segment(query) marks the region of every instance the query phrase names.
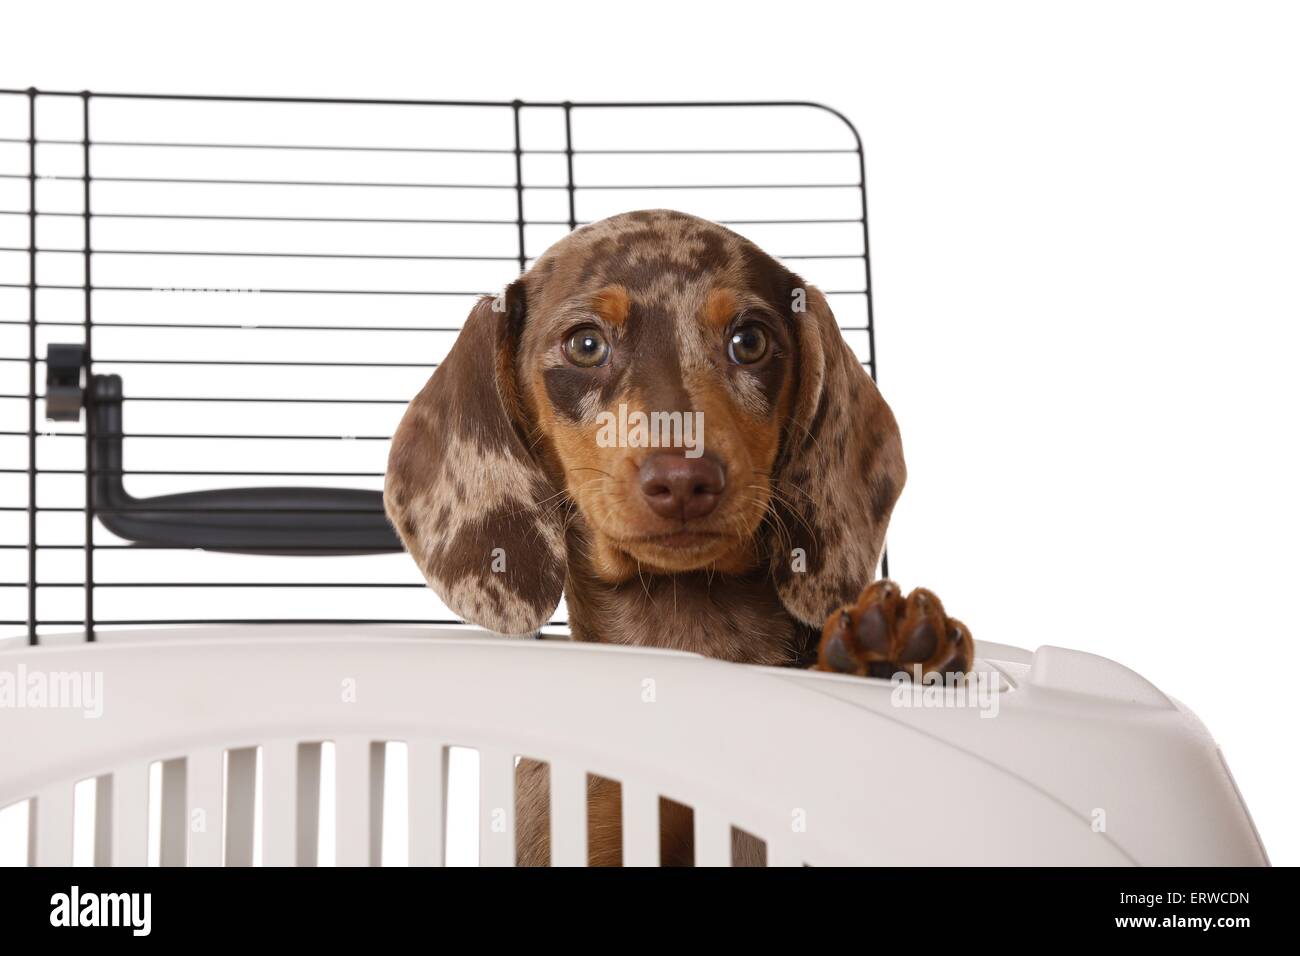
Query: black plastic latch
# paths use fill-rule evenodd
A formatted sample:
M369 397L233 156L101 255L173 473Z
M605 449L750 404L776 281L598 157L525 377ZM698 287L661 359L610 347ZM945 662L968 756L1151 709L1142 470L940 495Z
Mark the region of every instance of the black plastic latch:
M47 347L46 367L45 416L48 421L78 421L84 402L82 375L85 364L85 347L81 344L66 344L50 343Z

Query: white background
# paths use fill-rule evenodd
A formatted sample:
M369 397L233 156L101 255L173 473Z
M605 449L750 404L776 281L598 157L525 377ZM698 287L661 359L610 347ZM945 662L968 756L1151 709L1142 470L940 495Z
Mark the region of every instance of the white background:
M911 476L890 536L895 575L906 585L932 586L980 638L1027 646L1061 644L1115 657L1195 709L1220 741L1275 863L1300 863L1293 671L1299 628L1292 608L1300 518L1296 447L1300 176L1300 16L1292 5L1260 3L804 3L794 4L281 4L6 4L0 23L0 88L488 99L807 98L837 106L859 125L867 150L881 384L902 425Z

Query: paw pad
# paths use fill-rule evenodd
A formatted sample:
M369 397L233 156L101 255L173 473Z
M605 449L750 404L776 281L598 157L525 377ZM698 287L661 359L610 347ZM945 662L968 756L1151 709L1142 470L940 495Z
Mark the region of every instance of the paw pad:
M923 672L965 672L973 659L973 641L964 624L946 616L941 601L931 592L918 587L904 598L898 585L888 579L867 585L855 603L838 609L830 615L823 629L816 670L889 678L900 670L909 673L919 664Z

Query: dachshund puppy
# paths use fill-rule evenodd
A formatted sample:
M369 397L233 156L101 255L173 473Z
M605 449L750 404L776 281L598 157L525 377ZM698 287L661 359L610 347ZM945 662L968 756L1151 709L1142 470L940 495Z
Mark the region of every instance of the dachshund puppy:
M892 510L905 481L905 469L896 419L840 333L824 295L745 239L721 226L674 211L656 210L623 214L580 228L555 244L501 296L478 301L450 353L409 407L394 437L385 484L386 512L431 586L455 614L498 633L529 635L546 623L564 593L573 639L686 650L735 662L808 667L867 676L889 676L898 670L963 671L974 658L970 634L928 590L903 594L891 580L872 583ZM547 862L546 768L520 764L519 862ZM589 799L589 842L592 863L620 862L617 785L594 777ZM663 862L690 862L689 810L663 802Z

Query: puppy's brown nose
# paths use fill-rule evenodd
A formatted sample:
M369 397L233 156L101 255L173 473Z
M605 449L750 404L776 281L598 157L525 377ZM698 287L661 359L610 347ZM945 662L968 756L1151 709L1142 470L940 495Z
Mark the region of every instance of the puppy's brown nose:
M720 462L708 455L690 459L681 454L658 452L647 457L640 468L640 485L642 493L651 509L661 517L687 520L705 516L714 510L725 488L725 473Z

